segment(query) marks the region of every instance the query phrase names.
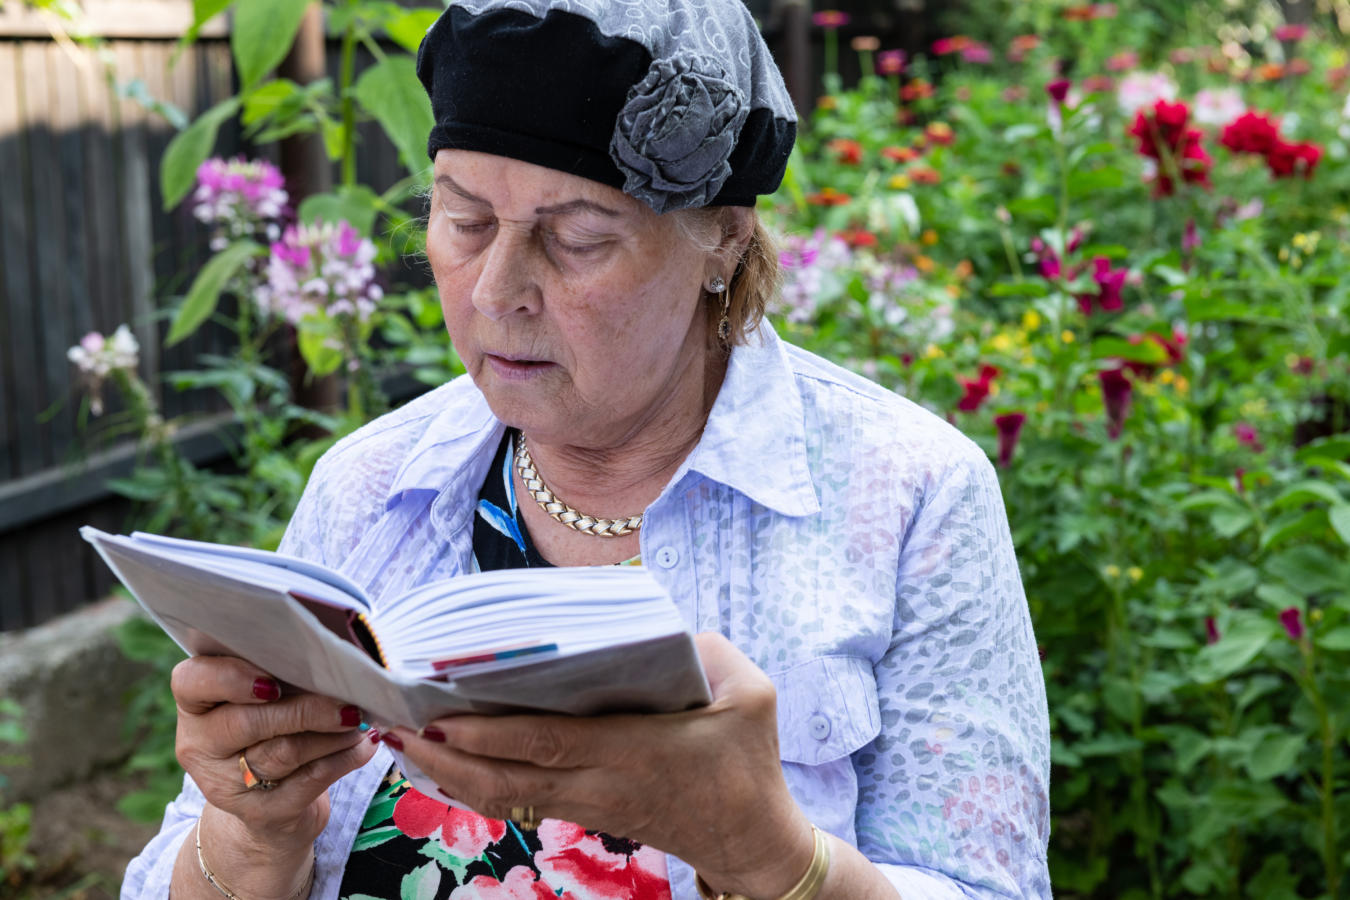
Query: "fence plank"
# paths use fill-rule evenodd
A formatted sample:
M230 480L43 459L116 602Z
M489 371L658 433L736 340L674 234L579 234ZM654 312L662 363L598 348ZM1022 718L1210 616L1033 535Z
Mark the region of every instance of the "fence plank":
M88 189L84 198L84 238L89 248L90 268L90 296L95 327L105 332L129 320L125 308L127 291L122 230L118 223L119 197L112 143L115 132L114 106L116 98L108 83L106 70L93 54L87 54L89 64L81 68L78 83Z
M25 582L25 560L16 541L1 541L0 546L0 632L30 626L34 618L29 611L28 594Z
M22 203L20 179L12 176L0 179L0 479L17 477L19 471L21 430L15 420L18 398L12 346L17 328L16 318L19 310L29 305L25 282L27 264L23 257L25 247L18 239L22 223ZM0 171L18 174L20 170L18 104L19 83L13 44L0 43Z

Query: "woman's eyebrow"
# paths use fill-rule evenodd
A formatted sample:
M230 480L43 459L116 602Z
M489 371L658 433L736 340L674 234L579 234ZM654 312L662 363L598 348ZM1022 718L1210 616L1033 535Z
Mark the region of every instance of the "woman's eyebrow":
M543 215L564 215L575 212L590 212L613 218L622 216L620 212L585 199L577 199L557 205L536 208L535 213Z

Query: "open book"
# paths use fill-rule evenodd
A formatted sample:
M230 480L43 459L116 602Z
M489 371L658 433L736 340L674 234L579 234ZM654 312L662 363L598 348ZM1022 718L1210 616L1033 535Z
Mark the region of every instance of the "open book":
M674 603L647 570L637 566L506 570L462 576L419 587L375 608L361 588L333 570L304 560L266 551L137 533L127 537L84 527L81 532L151 616L188 654L233 655L254 663L284 683L360 706L372 722L418 728L441 715L456 712L542 711L585 715L621 711L674 712L706 704L711 696L690 635Z

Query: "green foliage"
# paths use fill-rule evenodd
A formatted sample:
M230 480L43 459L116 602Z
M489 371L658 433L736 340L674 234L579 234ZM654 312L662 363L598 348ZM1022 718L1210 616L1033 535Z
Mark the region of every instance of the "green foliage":
M160 170L161 192L165 209L169 210L178 205L192 188L198 167L212 152L220 126L234 115L240 105L238 99L232 97L222 101L200 116L189 126L174 137L165 151Z
M410 57L387 57L365 72L356 83L355 96L362 108L379 122L398 148L404 164L415 174L430 167L427 157L427 137L434 123L429 99L416 74L414 60Z
M0 886L18 887L36 868L36 859L30 850L32 809L30 804L6 802L4 798L5 779L0 775ZM8 751L5 747L23 748L30 739L22 723L23 709L19 704L9 698L0 698L0 766L27 765L30 761L28 754Z
M230 42L236 68L243 92L248 92L259 80L280 63L291 47L304 15L313 0L232 0L234 18Z
M997 457L1003 416L1026 416L1015 446L1004 436L1002 484L1044 664L1052 721L1051 870L1058 897L1340 897L1350 842L1350 722L1339 700L1350 688L1350 441L1350 337L1342 275L1350 265L1350 124L1343 119L1344 87L1330 87L1347 54L1316 31L1296 47L1271 40L1268 5L1245 21L1215 5L1156 2L1096 20L1066 20L1060 3L964 5L962 31L994 44L988 65L947 57L914 60L904 78L876 78L866 53L858 86L826 95L803 133L785 184L767 211L789 235L787 282L778 324L794 340L849 365L948 417ZM1199 89L1237 88L1247 108L1286 113L1285 141L1311 141L1324 151L1312 178L1273 178L1262 161L1221 147L1217 126L1203 126L1201 141L1213 160L1210 190L1192 183L1159 197L1114 89L1089 92L1085 79L1105 73L1107 57L1129 50L1167 73L1193 111ZM1073 93L1062 108L1046 93L1054 59L1072 60ZM1229 47L1222 72L1200 49L1216 30L1250 37ZM1120 308L1103 308L1100 267L1120 272ZM1269 77L1262 65L1298 54L1311 72ZM1127 401L1112 408L1101 377L1118 371ZM1020 62L1002 61L1012 37L1037 37Z
M214 313L222 293L241 268L263 249L253 241L237 241L211 258L194 280L182 304L176 313L165 341L165 346L172 346L192 334Z

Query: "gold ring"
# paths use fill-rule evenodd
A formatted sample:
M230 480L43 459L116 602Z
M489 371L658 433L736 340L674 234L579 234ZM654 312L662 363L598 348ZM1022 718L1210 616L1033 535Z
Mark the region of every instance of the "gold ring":
M279 781L271 780L257 776L251 769L246 760L245 754L241 752L238 763L245 789L251 791L269 791L274 789L279 785Z
M521 829L528 830L537 830L541 822L536 817L534 806L518 807L511 807L509 818L518 824Z

